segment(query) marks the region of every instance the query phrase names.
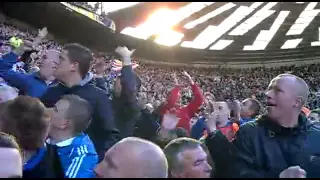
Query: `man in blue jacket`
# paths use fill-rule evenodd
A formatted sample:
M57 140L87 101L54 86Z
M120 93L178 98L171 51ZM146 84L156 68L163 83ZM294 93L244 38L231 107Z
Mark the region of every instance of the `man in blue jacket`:
M57 102L53 109L52 116L50 121L51 125L48 142L56 145L62 167L64 169L65 177L70 178L90 178L94 177L93 169L94 169L98 162L98 156L96 152L93 144L89 136L83 133L87 128L89 124L91 119L92 109L90 104L85 100L75 95L67 95L62 97L62 99Z
M64 95L71 94L77 95L83 99L87 100L91 105L93 109L92 121L88 128L87 132L94 144L97 152L100 158L103 158L105 151L110 148L113 144L117 142L119 132L116 128L113 113L112 106L107 94L101 89L97 87L91 82L93 75L89 72L90 64L93 59L91 51L85 47L78 44L67 44L62 50L59 61L56 65L56 70L54 73L55 78L60 82L48 88L45 94L41 97L41 101L48 107L53 107Z
M0 76L10 85L19 89L19 94L27 95L33 97L41 97L45 93L47 89L50 84L54 83L54 79L53 74L54 70L55 62L59 61L59 52L54 50L49 50L42 58L40 66L40 71L32 74L26 74L12 70L12 66L18 62L18 56L13 52L6 54L0 62Z

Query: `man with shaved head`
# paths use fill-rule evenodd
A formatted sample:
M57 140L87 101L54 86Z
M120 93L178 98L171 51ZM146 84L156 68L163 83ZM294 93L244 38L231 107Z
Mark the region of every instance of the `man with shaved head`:
M257 121L248 122L241 127L237 134L233 144L234 149L232 150L235 162L232 175L235 177L248 178L305 178L320 177L319 169L320 165L318 156L320 153L320 146L318 142L320 138L320 130L319 123L311 123L307 119L304 114L301 114L301 109L306 102L308 97L309 88L305 81L299 77L291 74L281 74L274 78L270 83L267 92L267 113L259 118Z
M105 154L104 160L100 162L95 169L96 176L102 178L167 178L168 174L168 166L166 158L161 148L149 141L138 138L133 137L129 137L123 139L110 148Z
M22 174L23 164L21 155L21 151L18 144L13 136L10 135L2 132L0 132L0 167L1 165L0 172L0 178L22 178Z

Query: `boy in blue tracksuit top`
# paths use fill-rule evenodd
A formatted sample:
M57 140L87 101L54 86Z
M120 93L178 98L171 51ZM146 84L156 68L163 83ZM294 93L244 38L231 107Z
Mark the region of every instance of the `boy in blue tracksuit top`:
M62 97L62 99L58 101L52 109L51 126L49 134L49 138L47 142L52 145L56 145L60 161L66 178L93 178L94 174L93 170L98 162L98 156L95 149L94 145L89 136L83 133L89 125L91 119L92 109L90 103L76 95L67 95Z
M98 156L96 152L93 144L88 135L83 133L77 136L55 144L57 147L57 151L59 155L60 161L65 174L65 178L94 178L93 168L97 165L98 161Z

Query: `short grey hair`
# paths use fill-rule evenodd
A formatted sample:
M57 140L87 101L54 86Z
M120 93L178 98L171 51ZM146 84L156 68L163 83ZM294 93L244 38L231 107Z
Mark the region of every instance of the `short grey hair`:
M195 149L199 147L202 147L202 143L199 141L191 138L183 137L182 138L178 138L173 140L169 143L166 146L163 150L166 156L168 162L169 168L169 175L173 175L170 173L175 172L181 172L183 168L181 165L180 160L178 157L179 153L183 152L183 151L191 149Z
M74 133L77 134L82 132L86 130L90 124L93 112L93 110L90 103L87 101L83 99L78 96L73 94L68 94L70 95L65 95L60 99L66 101L70 104L66 113L66 118L70 120L72 120L73 127L74 129Z

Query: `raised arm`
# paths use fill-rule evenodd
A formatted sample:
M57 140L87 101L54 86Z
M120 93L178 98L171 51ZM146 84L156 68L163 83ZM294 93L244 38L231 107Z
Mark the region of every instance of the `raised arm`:
M137 93L137 76L133 73L132 66L131 56L132 54L135 50L130 51L127 47L118 47L116 50L117 53L121 55L122 59L122 63L123 65L122 69L121 82L122 91L121 96L124 96L120 98L126 101L125 104L131 106L135 106L137 105L137 101L136 97Z
M174 107L180 97L179 95L180 89L180 85L179 87L178 81L176 77L176 75L174 72L173 77L175 85L175 87L169 92L166 102L161 106L160 110L160 114L162 115L166 113L166 111Z
M188 114L191 118L197 112L204 101L204 99L200 87L196 85L192 79L192 78L188 73L184 71L183 74L188 80L191 86L193 94L193 98L189 104L188 104L186 108L188 109Z

